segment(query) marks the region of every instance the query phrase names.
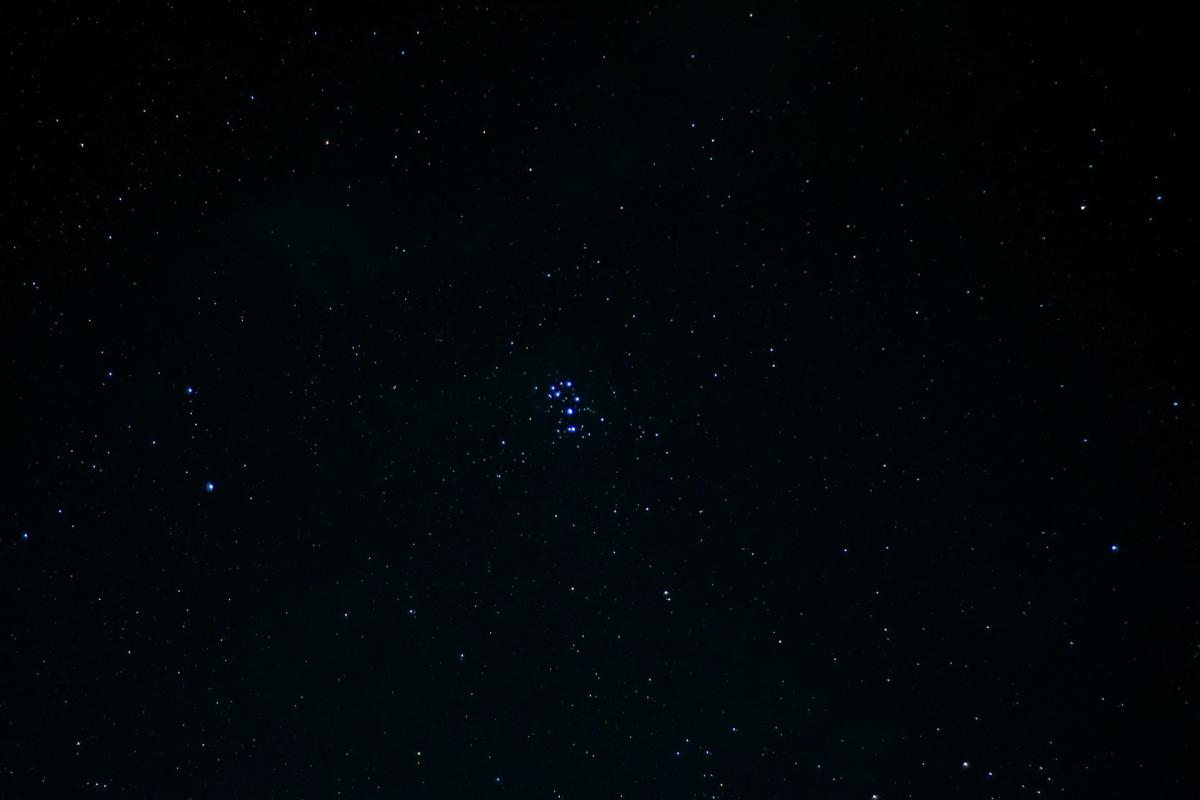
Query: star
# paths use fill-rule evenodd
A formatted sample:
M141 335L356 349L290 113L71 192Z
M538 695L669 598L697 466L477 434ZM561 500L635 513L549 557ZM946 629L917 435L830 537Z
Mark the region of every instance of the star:
M215 484L211 481L205 483L205 488L204 486L206 492L212 494L215 490Z

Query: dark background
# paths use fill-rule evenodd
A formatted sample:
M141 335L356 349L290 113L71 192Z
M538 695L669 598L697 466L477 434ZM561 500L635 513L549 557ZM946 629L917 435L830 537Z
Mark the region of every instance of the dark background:
M280 15L238 4L112 4L101 10L48 2L3 25L0 322L5 401L0 482L0 796L561 798L1196 797L1200 707L1197 519L1196 312L1194 29L1180 9L1143 3L1112 12L924 3L871 7L729 4L314 7ZM569 378L581 395L579 431L568 433L545 388Z

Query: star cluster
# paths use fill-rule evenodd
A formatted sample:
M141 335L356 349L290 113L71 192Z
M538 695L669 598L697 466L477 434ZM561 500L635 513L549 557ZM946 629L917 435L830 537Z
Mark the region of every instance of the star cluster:
M560 441L576 441L590 438L599 431L606 421L604 417L597 415L589 400L584 397L583 390L570 378L563 378L552 382L542 390L535 386L534 391L541 392L546 416L551 423L554 436Z

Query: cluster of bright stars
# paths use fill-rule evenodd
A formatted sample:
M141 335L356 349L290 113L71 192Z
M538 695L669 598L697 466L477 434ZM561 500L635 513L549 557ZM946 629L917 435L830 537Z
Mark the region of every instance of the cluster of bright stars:
M547 387L545 396L548 409L553 418L556 432L562 436L586 438L590 435L590 431L584 431L583 418L591 411L584 404L574 381L570 379L563 379L552 383ZM605 421L600 417L600 422Z

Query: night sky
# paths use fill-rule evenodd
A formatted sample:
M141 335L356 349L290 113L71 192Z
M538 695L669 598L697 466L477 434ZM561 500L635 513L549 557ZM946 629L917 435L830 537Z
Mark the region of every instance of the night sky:
M0 798L678 798L1198 798L1200 790L1200 595L1197 315L1195 29L1177 8L1142 3L1113 12L923 2L851 7L844 4L382 4L362 11L334 3L282 13L240 4L33 4L2 24L0 331L5 412L0 455Z

